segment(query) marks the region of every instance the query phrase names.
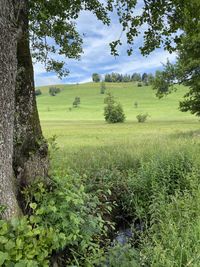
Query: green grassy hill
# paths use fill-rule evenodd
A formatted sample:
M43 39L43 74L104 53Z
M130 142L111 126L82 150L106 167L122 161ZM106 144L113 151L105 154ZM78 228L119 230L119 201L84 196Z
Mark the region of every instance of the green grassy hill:
M49 87L41 87L42 95L37 97L38 108L42 126L45 137L50 137L56 135L59 146L71 151L75 149L79 150L83 147L90 147L121 146L126 145L128 147L149 142L153 143L167 138L174 134L180 134L199 129L199 125L198 118L188 113L183 113L178 110L179 103L187 89L181 86L178 91L162 99L158 99L151 87L138 87L132 83L106 83L107 90L111 91L116 98L123 106L127 119L125 123L121 124L109 124L104 121L103 111L104 109L104 101L105 95L100 94L100 83L87 83L78 85L57 85L62 89L60 93L55 96L50 96L48 92ZM147 113L151 116L146 123L137 123L136 115L140 113ZM69 110L72 105L73 101L76 96L80 97L81 101L80 107ZM138 103L138 108L135 108L134 103L136 100Z
M48 92L49 87L41 87L42 95L37 98L38 106L41 120L49 121L50 120L58 121L63 120L104 120L103 113L105 95L100 94L100 83L84 83L86 84L74 85L57 85L63 90L56 96L50 96ZM106 83L107 90L111 91L116 98L117 101L120 101L123 107L128 121L136 121L136 115L140 113L148 113L151 117L151 121L154 121L190 120L195 118L188 113L183 113L178 110L178 104L186 90L183 86L176 92L162 99L158 99L155 95L155 91L152 90L151 87L138 87L132 83ZM70 111L69 109L72 105L73 101L76 96L81 97L81 104L79 108L74 108ZM135 108L134 103L136 100L138 103L138 108Z

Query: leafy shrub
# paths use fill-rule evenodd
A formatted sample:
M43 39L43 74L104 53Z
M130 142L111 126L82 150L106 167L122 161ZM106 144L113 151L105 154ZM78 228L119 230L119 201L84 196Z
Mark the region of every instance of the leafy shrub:
M52 227L40 226L32 222L33 217L23 217L23 218L9 222L0 219L0 266L30 266L49 266L49 258L51 254L54 249L58 249L60 245L63 241L63 236L59 232L54 230ZM53 241L57 239L57 242Z
M107 104L104 109L104 116L106 121L110 123L121 123L125 121L125 115L122 107L120 103L116 103L113 96L109 93L108 94L104 101Z
M149 116L147 113L145 114L138 114L136 117L139 123L144 123L147 119Z
M40 89L36 89L35 92L35 96L38 96L42 94L41 90Z
M49 90L49 94L52 96L56 96L56 94L60 93L61 89L60 91L60 88L54 87L50 87Z
M115 104L117 105L109 106L105 107L104 112L105 120L110 123L121 123L125 121L125 117L122 106L119 104Z
M74 101L73 102L73 107L76 108L80 105L80 97L75 97Z
M138 102L136 100L134 103L134 107L137 108L138 108Z
M144 86L143 85L142 82L138 82L137 86L140 87Z
M11 266L45 266L50 266L50 259L58 250L64 266L74 265L77 264L84 267L86 261L88 266L94 266L93 263L101 254L100 244L101 236L106 234L106 224L101 217L101 213L98 207L99 203L98 198L93 195L86 193L84 186L80 183L69 177L64 177L61 179L56 177L48 189L40 182L29 188L24 193L28 204L27 211L29 215L17 220L8 221L0 220L0 266L10 267Z

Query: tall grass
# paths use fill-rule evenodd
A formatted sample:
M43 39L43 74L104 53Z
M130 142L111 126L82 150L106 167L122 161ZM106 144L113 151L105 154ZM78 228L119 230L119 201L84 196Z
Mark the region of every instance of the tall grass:
M148 234L143 245L142 253L144 261L148 266L163 267L167 267L190 266L195 267L199 266L200 258L200 204L200 191L199 180L200 182L199 170L194 170L185 176L187 185L188 184L184 190L177 189L167 200L165 195L160 189L160 193L154 198L150 207L150 213L153 220L149 229Z
M71 151L61 150L54 155L52 169L58 170L60 167L60 172L76 173L80 176L88 191L96 192L101 201L113 204L113 210L110 220L119 223L119 218L128 219L134 230L135 222L142 224L143 230L135 234L137 240L132 240L132 245L137 247L140 252L140 257L139 264L142 266L165 267L192 266L199 267L200 257L200 152L199 140L191 133L187 135L177 135L171 136L165 139L152 140L148 139L133 143L123 142L114 147L113 145L101 147L84 147L78 150ZM101 199L101 192L104 192L105 199Z

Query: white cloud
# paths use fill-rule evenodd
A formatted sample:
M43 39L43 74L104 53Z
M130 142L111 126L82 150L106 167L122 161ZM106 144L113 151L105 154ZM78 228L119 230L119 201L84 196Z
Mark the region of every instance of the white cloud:
M119 38L121 34L121 26L115 16L113 19L111 26L107 27L95 18L95 16L88 12L82 12L77 22L78 29L81 34L85 34L83 38L84 42L83 46L84 52L80 61L69 59L61 58L65 60L70 71L70 75L64 80L59 80L55 74L55 73L46 74L44 67L40 64L36 64L34 67L35 71L35 75L36 85L50 85L48 84L87 82L91 81L91 76L93 72L104 74L112 71L121 73L146 72L152 71L152 69L160 68L166 61L168 57L171 62L175 61L176 54L170 54L160 49L156 51L147 57L142 57L137 49L142 43L142 38L141 36L136 39L134 45L135 53L129 58L126 53L127 48L125 35L122 36L122 40L125 44L119 49L120 57L114 58L110 53L109 43ZM138 6L137 12L140 12L142 6ZM55 57L60 59L60 56Z
M102 68L105 72L105 73L110 71L117 72L124 74L128 73L127 74L135 72L142 72L153 69L154 68L158 68L160 67L167 62L167 59L172 62L175 61L177 55L175 53L169 54L168 52L164 51L159 51L155 52L151 55L147 57L138 56L137 58L132 57L128 60L121 63L112 64L104 67Z
M36 76L36 86L43 86L47 85L60 84L65 83L62 80L58 79L59 78L55 75L51 75L53 76L44 77Z

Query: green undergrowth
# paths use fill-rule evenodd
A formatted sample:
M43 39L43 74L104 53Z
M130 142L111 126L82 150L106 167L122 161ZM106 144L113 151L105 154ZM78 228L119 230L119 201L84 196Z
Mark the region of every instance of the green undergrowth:
M197 138L174 137L163 142L147 143L145 148L136 144L116 147L110 146L99 148L86 147L79 150L79 154L75 151L67 152L57 148L54 137L50 141L51 159L52 163L49 182L46 186L39 180L23 192L26 203L25 211L27 215L20 219L10 221L0 220L0 266L11 267L53 266L112 267L127 267L131 266L162 267L199 266L200 254L200 146ZM133 236L126 245L113 244L112 239L116 232L124 224L132 229Z
M102 219L99 200L95 195L87 193L83 185L76 175L76 180L71 176L55 177L47 187L41 182L34 183L31 188L27 188L24 193L27 204L26 210L27 216L7 222L3 220L0 221L0 266L13 266L17 267L30 266L51 266L54 261L61 266L94 266L95 262L102 254L100 244L102 240L106 238L108 227L112 227L109 223ZM105 209L109 209L108 205Z
M146 144L146 150L136 145L132 146L105 147L96 149L88 147L83 148L79 153L66 154L60 151L54 159L54 164L58 169L59 162L66 161L68 165L59 170L61 173L67 171L72 173L76 172L81 176L86 188L87 192L94 192L103 204L110 203L112 207L112 211L109 216L109 220L115 223L116 227L128 221L131 226L134 233L134 238L130 241L130 245L133 249L127 254L135 253L135 248L139 256L135 265L130 265L127 256L123 263L116 263L112 266L150 266L156 267L173 266L199 266L200 254L199 255L200 221L199 213L200 183L200 146L197 139L187 138L185 139L181 137L181 139L171 138L168 141ZM104 192L104 198L97 192ZM142 230L135 229L138 224ZM68 154L68 158L64 157Z

